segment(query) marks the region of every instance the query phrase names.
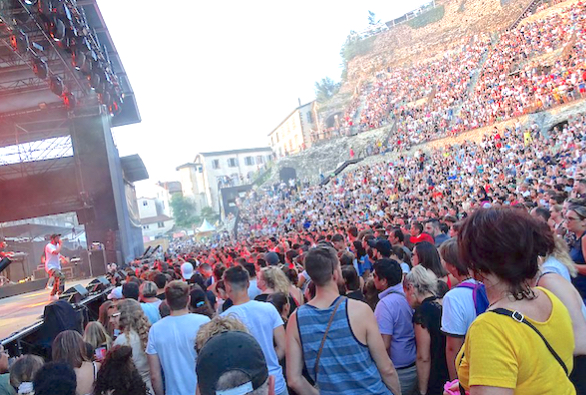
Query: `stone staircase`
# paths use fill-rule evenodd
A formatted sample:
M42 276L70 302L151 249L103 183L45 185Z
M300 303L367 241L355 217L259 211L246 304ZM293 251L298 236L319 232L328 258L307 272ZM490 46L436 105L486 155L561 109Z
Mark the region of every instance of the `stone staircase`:
M518 18L513 22L509 28L509 30L513 30L514 29L519 25L521 21L532 14L543 1L544 0L532 0L527 6Z

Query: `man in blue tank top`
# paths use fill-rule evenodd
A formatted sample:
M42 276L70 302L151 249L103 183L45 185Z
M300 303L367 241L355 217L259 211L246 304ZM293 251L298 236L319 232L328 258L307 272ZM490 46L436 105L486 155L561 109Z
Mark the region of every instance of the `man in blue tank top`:
M289 386L300 394L342 395L369 394L401 394L397 373L385 349L374 314L368 305L360 301L339 296L337 283L343 281L338 256L333 248L321 245L308 252L305 261L305 266L309 276L316 286L316 296L308 303L300 307L291 315L287 330L287 377ZM304 363L311 379L316 383L316 388L302 375Z

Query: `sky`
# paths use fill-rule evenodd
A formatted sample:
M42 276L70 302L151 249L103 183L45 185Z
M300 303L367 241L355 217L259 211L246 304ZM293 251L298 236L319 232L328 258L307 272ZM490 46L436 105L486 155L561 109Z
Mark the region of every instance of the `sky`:
M267 136L297 106L299 99L304 104L314 99L314 83L327 76L338 82L341 74L340 49L351 29L358 31L367 27L369 10L384 22L405 14L430 0L391 1L369 0L356 1L302 0L291 2L258 0L246 1L219 1L189 0L167 1L141 0L97 0L100 8L129 78L139 106L142 123L112 129L121 156L139 154L147 167L151 179L137 183L137 194L150 195L149 187L158 181L177 180L176 166L193 161L198 152L269 146Z

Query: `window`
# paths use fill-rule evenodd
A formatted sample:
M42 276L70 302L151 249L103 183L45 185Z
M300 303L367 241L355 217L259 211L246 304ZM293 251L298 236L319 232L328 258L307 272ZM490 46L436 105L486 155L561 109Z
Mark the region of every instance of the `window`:
M307 120L308 123L312 123L313 121L312 114L311 112L307 112L306 114Z
M146 206L144 207L148 206L148 200L147 202L146 200L142 202L143 206Z
M228 161L228 166L231 167L237 167L238 165L238 163L237 158L229 158Z
M159 222L157 224L159 229L160 228L164 228L165 224L164 226L164 222Z
M258 164L262 164L264 163L264 159L263 156L260 155L256 157L256 163Z
M250 156L249 157L245 157L244 161L246 166L250 166L254 165L254 158Z
M144 230L148 230L149 229L149 225L144 225L143 228Z
M212 162L212 168L215 169L219 169L220 167L220 163L219 159L214 159Z

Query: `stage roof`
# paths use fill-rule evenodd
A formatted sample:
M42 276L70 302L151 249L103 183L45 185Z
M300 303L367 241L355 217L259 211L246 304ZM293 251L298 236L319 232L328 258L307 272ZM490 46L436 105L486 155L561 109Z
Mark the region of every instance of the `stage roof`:
M42 24L37 24L34 18L27 18L27 13L19 2L6 2L7 6L0 7L0 17L6 17L10 20L20 20L16 26L28 36L30 50L14 51L10 44L9 36L11 32L5 25L0 23L0 138L5 132L6 125L2 125L3 118L24 113L29 114L43 108L44 112L65 108L62 98L51 92L49 88L48 79L38 79L32 71L33 53L45 61L51 74L62 78L65 86L76 96L78 103L82 102L84 106L98 106L96 93L90 91L85 76L71 66L71 55L61 48L52 40L48 40L47 33L41 30ZM63 0L71 10L76 9L83 13L90 28L95 34L101 48L110 58L113 73L117 76L124 99L120 113L112 118L112 127L138 123L141 119L135 96L127 74L96 0ZM39 20L38 14L33 8L28 8L33 16Z

